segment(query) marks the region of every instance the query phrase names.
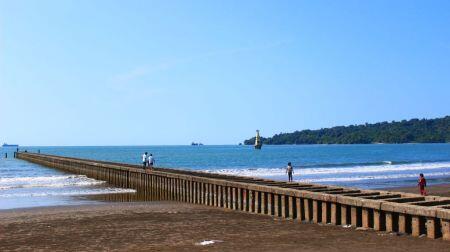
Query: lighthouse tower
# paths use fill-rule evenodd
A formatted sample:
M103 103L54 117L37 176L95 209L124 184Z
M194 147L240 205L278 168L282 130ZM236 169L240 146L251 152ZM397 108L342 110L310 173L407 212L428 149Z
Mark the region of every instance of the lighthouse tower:
M255 149L261 149L262 145L261 139L259 134L259 130L256 130L255 144L254 145Z

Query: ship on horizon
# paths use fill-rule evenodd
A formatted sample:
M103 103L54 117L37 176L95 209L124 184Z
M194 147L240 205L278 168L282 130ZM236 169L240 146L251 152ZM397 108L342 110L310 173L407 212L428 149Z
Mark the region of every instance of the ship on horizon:
M19 147L19 145L15 144L9 144L5 143L1 146L4 147Z

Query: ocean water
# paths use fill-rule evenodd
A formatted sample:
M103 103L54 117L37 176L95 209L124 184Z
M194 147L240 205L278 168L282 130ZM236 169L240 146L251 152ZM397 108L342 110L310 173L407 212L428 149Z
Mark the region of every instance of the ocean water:
M13 152L10 157L4 159L4 153L0 161L0 209L6 209L45 206L64 205L72 205L92 203L99 203L90 199L85 196L93 195L112 194L135 192L129 189L115 188L102 181L95 180L82 175L78 175L70 174L35 164L13 158Z
M263 150L254 150L252 146L116 146L90 147L21 147L21 150L66 156L135 164L141 164L141 154L146 151L155 155L156 166L180 169L200 170L209 172L286 180L285 167L288 161L294 165L294 181L367 188L385 188L403 186L415 186L419 173L424 173L429 184L450 183L450 144L375 144L373 145L303 145L263 146ZM90 179L83 176L76 176L19 160L0 158L0 208L5 208L40 205L71 204L78 203L73 196L96 194L130 192L125 189L114 188L101 181ZM3 150L1 152L10 151L9 157L13 156L13 150Z

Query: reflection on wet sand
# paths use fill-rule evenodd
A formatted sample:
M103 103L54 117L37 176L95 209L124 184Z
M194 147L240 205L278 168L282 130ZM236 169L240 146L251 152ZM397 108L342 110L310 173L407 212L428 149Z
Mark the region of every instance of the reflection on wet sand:
M117 193L109 194L87 195L79 198L97 201L123 202L133 202L152 201L156 201L169 200L164 193L162 194L156 193L156 190L152 190L151 188L144 188L140 189L137 189L135 193Z

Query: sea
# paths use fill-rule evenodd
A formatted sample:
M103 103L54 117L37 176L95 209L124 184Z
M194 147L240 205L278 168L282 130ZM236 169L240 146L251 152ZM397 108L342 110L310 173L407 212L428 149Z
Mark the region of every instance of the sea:
M288 180L284 170L289 161L294 165L294 181L363 188L364 189L389 188L405 186L415 186L419 173L424 173L429 185L444 183L450 183L450 144L371 144L361 145L266 145L260 150L256 150L251 146L239 145L193 146L106 146L50 147L40 146L20 147L20 151L37 152L65 156L134 164L141 164L141 155L145 152L152 153L156 161L156 166L177 169L206 171L206 172L266 178L277 180ZM45 206L100 203L86 196L95 195L134 193L132 189L116 188L104 182L78 175L71 174L13 158L14 148L0 148L0 209L4 209ZM8 152L8 158L4 157Z

